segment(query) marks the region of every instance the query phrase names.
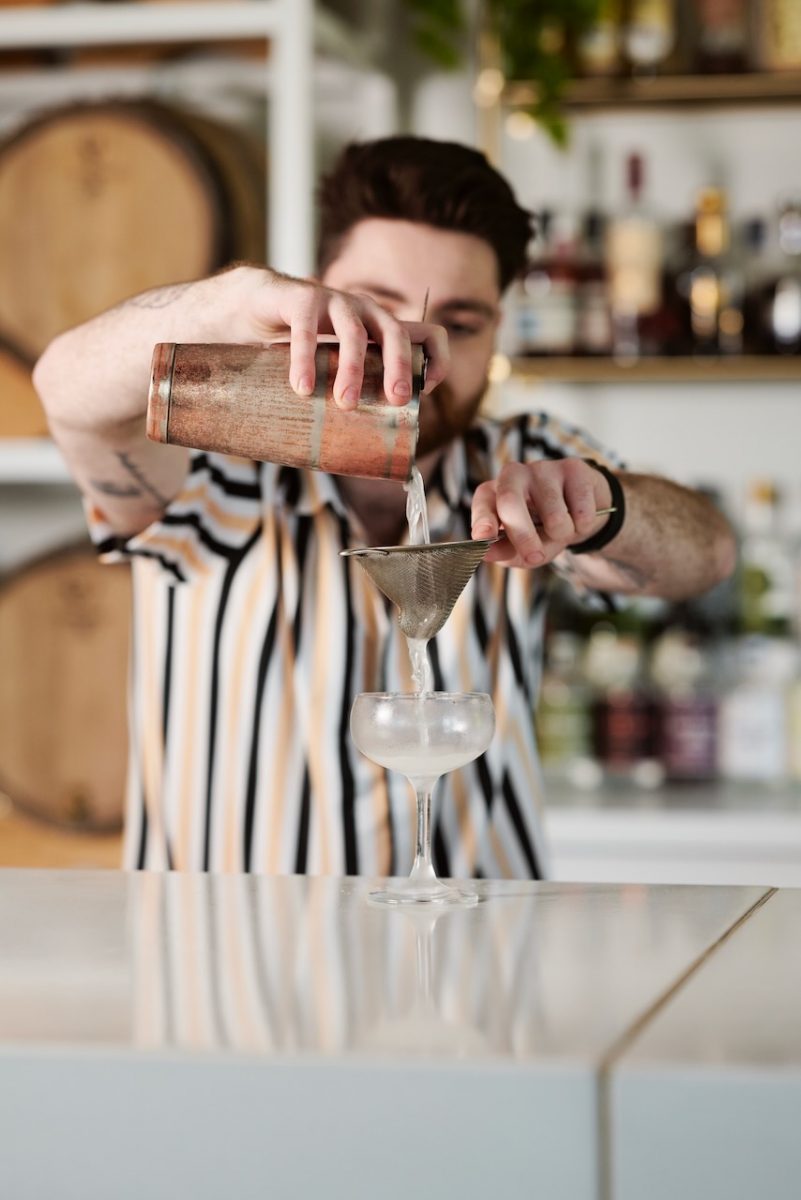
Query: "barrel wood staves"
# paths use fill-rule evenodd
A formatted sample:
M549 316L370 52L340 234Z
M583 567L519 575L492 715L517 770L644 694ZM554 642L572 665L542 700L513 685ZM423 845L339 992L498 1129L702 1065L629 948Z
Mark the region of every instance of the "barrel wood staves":
M0 438L13 437L24 437L33 438L45 436L48 431L45 415L31 379L31 366L14 347L0 341Z
M265 154L254 139L205 117L146 101L80 105L53 110L22 127L0 146L0 333L33 360L56 334L139 292L161 284L181 282L203 276L238 258L263 259L265 230Z
M127 756L127 676L131 597L129 567L99 564L94 549L84 543L46 556L7 576L0 586L0 789L20 812L64 827L82 830L112 830L120 827L123 812Z

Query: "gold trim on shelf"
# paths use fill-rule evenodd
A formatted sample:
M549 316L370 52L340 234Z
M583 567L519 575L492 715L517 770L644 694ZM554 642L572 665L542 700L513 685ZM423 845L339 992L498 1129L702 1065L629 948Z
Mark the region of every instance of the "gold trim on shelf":
M648 78L605 78L579 79L569 82L562 101L567 109L631 108L674 105L687 106L699 105L762 104L801 101L801 70L771 73L746 73L731 75L697 75L655 76ZM536 99L536 84L520 81L508 83L501 100L506 107L515 108L528 106Z
M518 357L511 359L511 378L533 382L544 381L590 384L618 383L725 382L801 382L801 356L758 356L754 355L725 358L663 357L643 358L628 364L601 357Z

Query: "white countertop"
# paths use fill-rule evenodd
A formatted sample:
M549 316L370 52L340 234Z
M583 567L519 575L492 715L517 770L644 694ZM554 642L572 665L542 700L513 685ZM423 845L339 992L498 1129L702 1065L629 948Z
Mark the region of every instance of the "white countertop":
M476 885L486 901L473 909L448 910L429 916L369 904L366 897L375 884L361 879L139 873L0 871L0 1054L16 1047L87 1047L108 1050L344 1058L378 1051L408 1056L407 1017L414 1014L423 1048L449 1058L469 1056L533 1065L550 1059L599 1062L637 1016L670 986L692 960L757 901L761 889L655 888L485 882ZM427 999L418 958L429 955L431 988Z
M443 912L434 920L368 904L369 881L310 878L5 871L0 874L0 1165L7 1182L0 1194L20 1200L188 1196L218 1200L235 1181L236 1198L265 1195L406 1198L416 1186L420 1195L483 1197L494 1188L510 1199L529 1195L536 1180L550 1200L597 1200L599 1073L628 1035L720 937L759 903L765 889L479 883L484 902L473 909Z
M672 1200L677 1196L685 1200L749 1200L756 1196L777 1200L796 1200L801 1193L801 954L801 891L777 891L738 928L637 1035L616 1060L611 1078L614 1195L617 1200Z

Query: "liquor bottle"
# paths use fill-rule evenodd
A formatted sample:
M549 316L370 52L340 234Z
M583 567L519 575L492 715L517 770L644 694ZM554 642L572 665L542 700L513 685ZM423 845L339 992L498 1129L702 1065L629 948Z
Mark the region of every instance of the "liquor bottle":
M576 338L578 280L576 261L576 222L569 214L555 215L543 213L541 217L542 240L539 251L524 275L520 327L522 353L530 355L548 355L573 354Z
M696 354L734 354L742 352L743 326L744 281L740 265L730 252L730 233L724 192L719 188L706 188L698 195L694 231L694 250L687 270L679 280L679 291L686 297L688 331L691 350Z
M694 39L695 43L695 70L701 73L739 73L748 68L749 14L747 0L697 0L692 9L695 19Z
M755 64L758 69L768 71L801 70L801 7L796 0L758 0L755 9L756 26L754 39L756 52Z
M748 485L744 517L744 530L738 575L740 616L740 629L746 634L756 634L783 639L790 638L795 610L795 584L792 552L787 540L783 535L779 492L772 482L757 478Z
M717 701L711 684L710 656L698 640L682 629L674 627L665 631L656 642L651 657L651 676L658 690L657 735L658 754L668 780L676 782L698 782L713 780L717 773Z
M539 754L546 777L580 786L590 786L600 781L600 773L592 759L592 728L589 689L583 677L581 663L583 644L577 635L568 631L554 631L547 640L546 661L535 718Z
M605 253L613 328L613 348L615 357L624 361L635 360L645 353L653 353L658 349L648 337L648 319L659 311L662 295L663 240L660 227L642 200L644 185L644 164L641 154L631 153L626 160L627 205L621 214L609 221L605 241Z
M593 707L593 739L595 755L608 776L644 787L658 786L662 781L664 774L656 757L654 739L654 707L651 697L642 685L643 646L639 638L632 634L621 634L603 623L593 629L586 652L585 673L595 692Z
M617 74L621 65L621 32L622 0L600 0L595 20L578 41L577 50L577 64L579 74L586 77L602 77Z
M624 46L627 58L633 71L637 73L651 73L664 64L669 57L674 46L676 33L675 13L673 0L630 0L624 31Z
M613 332L607 275L604 262L603 244L604 236L604 217L598 210L589 210L584 219L582 247L578 263L576 333L576 350L578 354L597 355L610 355L613 348Z
M766 309L769 345L774 353L797 354L801 349L801 199L794 199L781 206L778 222L778 238L782 259L780 272L769 288Z
M755 217L746 221L742 230L743 264L743 344L745 353L760 354L773 351L768 333L769 327L768 308L769 304L768 289L769 266L766 252L767 242L767 223L762 217Z
M718 764L721 777L733 781L779 785L788 778L788 726L787 695L790 683L797 670L797 649L793 641L754 635L733 643L728 655L728 677L720 699L718 731Z

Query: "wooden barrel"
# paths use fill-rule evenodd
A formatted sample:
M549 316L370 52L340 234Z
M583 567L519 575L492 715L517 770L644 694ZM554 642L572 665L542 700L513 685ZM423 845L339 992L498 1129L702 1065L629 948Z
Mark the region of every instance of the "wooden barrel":
M119 868L122 861L122 834L118 831L109 832L89 831L71 828L60 828L25 814L16 809L6 797L0 795L0 867L53 869L74 868L78 869Z
M265 226L264 152L255 148L256 142L230 127L151 102L84 104L49 112L22 128L0 146L0 333L34 359L55 335L131 295L156 285L198 278L237 258L263 259Z
M4 579L0 591L0 790L23 812L66 827L101 830L118 828L122 820L127 757L127 674L131 600L129 567L100 565L92 548L83 543L36 560Z
M45 416L31 379L31 366L10 344L0 341L0 438L13 437L43 437L49 432Z

